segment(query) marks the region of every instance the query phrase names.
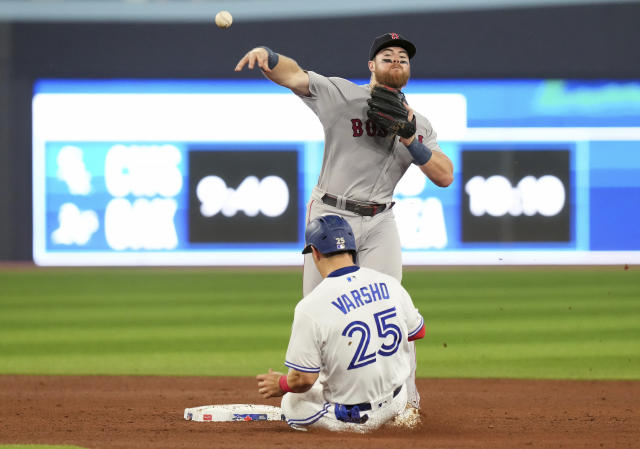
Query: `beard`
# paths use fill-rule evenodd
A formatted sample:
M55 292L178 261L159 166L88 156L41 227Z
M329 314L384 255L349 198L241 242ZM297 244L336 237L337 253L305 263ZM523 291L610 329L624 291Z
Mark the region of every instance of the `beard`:
M393 88L400 89L406 85L410 76L410 71L399 70L395 70L391 69L387 71L383 71L376 68L374 72L376 81L381 84L386 85Z

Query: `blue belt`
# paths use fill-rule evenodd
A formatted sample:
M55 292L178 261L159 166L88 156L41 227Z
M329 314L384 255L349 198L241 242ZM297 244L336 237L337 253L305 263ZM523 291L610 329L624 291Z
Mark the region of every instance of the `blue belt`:
M359 404L345 405L346 409L349 410L352 408L357 406L361 412L363 411L367 411L372 409L371 403L361 403ZM400 392L402 388L402 385L401 385L393 391L393 397L395 398Z

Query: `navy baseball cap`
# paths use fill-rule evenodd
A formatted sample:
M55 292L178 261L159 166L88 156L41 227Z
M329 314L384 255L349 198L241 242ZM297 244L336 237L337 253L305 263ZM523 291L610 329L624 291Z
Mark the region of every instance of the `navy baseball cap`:
M328 254L337 252L356 251L355 238L351 227L345 219L337 215L325 215L312 220L307 226L305 233L305 246L302 252L303 254L310 253L313 245L321 254Z
M410 60L415 55L416 51L415 45L398 33L386 33L377 37L376 37L371 46L369 57L369 60L373 60L376 54L380 51L385 48L396 46L403 48L407 51Z

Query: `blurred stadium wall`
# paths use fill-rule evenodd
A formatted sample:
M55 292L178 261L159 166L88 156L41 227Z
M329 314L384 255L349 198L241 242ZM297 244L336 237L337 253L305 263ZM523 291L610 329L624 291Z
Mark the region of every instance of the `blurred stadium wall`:
M640 58L637 45L640 40L640 2L600 3L572 2L568 5L489 9L424 10L416 13L358 15L353 11L346 17L293 18L259 20L255 17L245 21L237 17L233 27L222 34L211 24L219 3L211 2L209 16L171 22L165 17L160 20L81 19L70 16L68 22L59 17L54 20L9 17L6 8L15 2L1 1L0 9L0 260L30 261L32 257L31 228L31 103L33 81L39 78L260 78L259 72L245 71L239 74L232 72L236 61L249 49L257 45L265 45L295 58L302 66L324 74L355 78L367 77L367 53L372 37L388 31L398 31L419 43L419 56L412 65L412 77L431 78L640 78ZM363 7L362 14L372 12ZM41 5L53 2L32 2Z

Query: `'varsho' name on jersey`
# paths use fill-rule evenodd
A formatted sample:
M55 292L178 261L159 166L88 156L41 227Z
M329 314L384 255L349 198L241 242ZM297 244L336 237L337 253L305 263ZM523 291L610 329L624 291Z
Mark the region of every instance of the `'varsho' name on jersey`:
M352 309L354 310L362 306L378 301L389 299L389 292L385 283L381 282L382 283L375 283L362 287L358 290L352 290L347 294L343 294L337 297L335 301L331 303L344 314L349 313Z

